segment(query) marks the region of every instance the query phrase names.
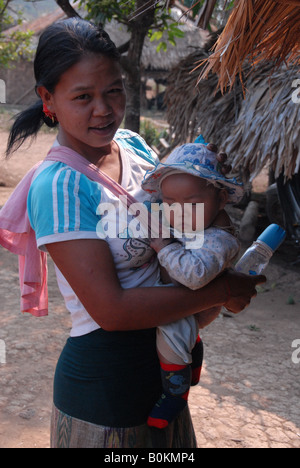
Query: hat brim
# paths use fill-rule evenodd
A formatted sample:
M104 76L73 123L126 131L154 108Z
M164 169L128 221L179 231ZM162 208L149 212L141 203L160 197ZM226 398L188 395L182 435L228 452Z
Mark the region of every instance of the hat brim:
M229 179L226 178L219 173L200 165L182 163L168 164L159 163L154 170L147 172L142 183L143 190L151 194L157 194L161 193L160 186L161 179L167 176L168 172L172 173L176 170L204 179L216 184L218 187L223 186L227 189L229 197L227 202L230 204L236 204L241 200L244 194L243 185L238 182L235 178Z

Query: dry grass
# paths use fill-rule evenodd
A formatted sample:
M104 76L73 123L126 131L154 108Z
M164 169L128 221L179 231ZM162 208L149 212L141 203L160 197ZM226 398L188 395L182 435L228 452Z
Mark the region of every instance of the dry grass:
M219 78L217 85L224 93L228 88L232 89L238 75L243 84L243 65L246 59L254 66L264 61L272 60L275 66L279 67L283 62L290 63L295 62L300 64L300 4L299 0L237 0L236 4L223 31L215 45L213 54L198 65L203 67L199 79L207 78L210 72L216 73Z

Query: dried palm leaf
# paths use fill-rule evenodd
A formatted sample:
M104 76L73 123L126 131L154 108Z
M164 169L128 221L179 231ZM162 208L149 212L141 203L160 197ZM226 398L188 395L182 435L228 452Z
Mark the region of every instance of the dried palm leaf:
M270 76L270 67L266 66L264 71L260 65L260 74L254 72L247 80L248 93L246 98L243 102L237 122L233 125L230 133L224 141L224 146L227 152L233 156L232 165L236 170L241 169L249 173L252 179L256 177L267 164L274 172L276 178L283 172L287 180L299 171L300 163L300 105L292 101L292 91L291 84L299 71L299 67L292 69L284 65Z
M247 89L246 99L243 99L243 90L240 81L236 79L233 91L224 95L219 91L215 92L218 79L216 74L210 73L208 79L200 81L197 86L198 71L194 69L195 61L204 60L209 56L204 50L200 49L181 61L170 73L165 99L167 106L167 118L170 125L170 132L173 137L172 147L194 140L201 132L207 141L211 141L217 144L230 155L232 165L236 174L243 174L244 179L249 176L253 179L267 164L274 170L276 177L283 171L285 177L289 178L300 170L300 105L292 101L292 84L299 75L300 71L300 66L288 67L283 63L275 72L273 62L260 62L254 70L249 64L245 63L241 74Z
M250 61L251 65L255 66L262 61L272 60L276 68L284 62L300 64L300 2L295 0L237 0L235 6L223 31L215 45L213 53L205 61L201 61L197 67L203 66L199 79L207 78L211 71L217 74L219 78L217 85L224 93L228 87L232 89L237 76L242 80L243 63L246 59Z
M176 66L171 70L168 80L168 84L165 95L165 101L167 109L167 119L170 126L170 134L173 135L172 147L193 140L202 132L206 139L214 142L219 145L229 133L233 122L235 121L239 113L242 101L242 92L240 84L236 84L234 91L223 96L220 92L214 93L218 80L216 75L211 74L207 80L202 81L197 84L198 72L194 70L195 61L204 59L208 57L208 53L204 49L200 49L184 59Z

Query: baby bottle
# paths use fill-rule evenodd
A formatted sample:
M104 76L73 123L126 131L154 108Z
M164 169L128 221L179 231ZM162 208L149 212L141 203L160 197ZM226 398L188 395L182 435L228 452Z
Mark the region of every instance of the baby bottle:
M286 232L278 225L272 224L265 230L244 254L235 266L236 271L251 275L257 275L261 274L268 264L272 256L282 243L286 236Z

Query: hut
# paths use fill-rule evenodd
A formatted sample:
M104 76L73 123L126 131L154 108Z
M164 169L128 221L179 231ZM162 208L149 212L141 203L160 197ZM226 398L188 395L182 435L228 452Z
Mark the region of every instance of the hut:
M6 85L6 103L15 106L23 106L32 104L36 100L35 87L35 82L32 61L25 57L20 59L16 62L13 62L9 68L0 68L0 77ZM32 46L33 50L37 46L38 38L42 31L51 24L65 17L64 13L60 8L44 14L27 23L23 23L13 27L5 31L4 34L10 34L15 31L22 31L29 30L35 32L32 41Z
M187 18L182 17L182 12L176 8L172 8L172 14L175 20L179 20L178 27L184 34L184 36L176 39L176 46L168 42L168 35L165 31L159 41L155 40L153 41L148 36L145 40L141 58L142 84L142 91L144 91L144 98L146 93L147 85L152 88L150 93L149 100L154 99L158 107L163 101L163 97L161 96L164 92L170 70L182 59L199 47L203 47L207 39L207 32L196 27L194 23ZM127 30L126 26L118 23L114 19L110 22L105 24L105 29L116 44L119 47L126 43L130 38L130 34ZM166 43L166 49L162 48L158 51L158 45L163 42Z
M237 0L233 11L223 32L220 36L212 52L207 49L200 49L181 62L171 71L166 92L166 100L173 146L193 139L200 132L209 140L216 142L230 155L234 172L251 181L267 164L276 182L275 187L284 216L285 225L290 235L299 245L300 239L300 89L300 5L298 0Z
M238 0L225 28L216 43L211 54L208 47L199 49L176 65L170 73L166 95L166 102L168 109L168 118L173 136L173 145L192 140L200 130L207 139L214 140L231 154L233 167L237 170L241 167L254 178L268 162L277 177L283 172L288 180L300 170L300 109L297 91L300 87L300 54L300 8L299 1L291 0L253 0Z
M200 79L207 77L211 70L219 76L218 87L224 92L229 86L231 90L238 75L242 81L244 61L248 59L253 67L262 62L272 61L275 68L284 63L300 63L300 5L299 0L236 0L234 8L224 29L214 47L214 51L206 61L204 68L200 74Z
M195 62L208 58L208 52L203 49L193 53L174 67L169 76L165 99L167 110L167 118L172 136L171 146L194 140L201 132L207 140L215 142L230 155L233 168L237 172L243 171L243 176L253 180L268 163L276 178L283 172L288 179L300 171L300 106L295 100L296 89L292 86L300 72L300 67L296 64L289 68L284 64L274 71L272 62L262 62L253 70L248 64L244 65L242 74L243 84L238 76L231 92L223 94L217 87L219 77L211 72L208 78L197 83L198 72L195 68ZM245 99L243 93L245 87L247 91Z
M150 38L146 38L143 50L141 63L142 69L142 76L144 84L150 79L155 81L158 90L159 85L166 85L168 75L172 67L181 59L195 49L195 41L200 48L205 42L206 33L195 26L194 23L187 18L183 18L178 26L184 34L184 37L176 39L176 47L169 43L167 46L167 51L163 50L157 51L158 41L151 41ZM32 103L36 98L32 62L25 59L20 59L19 62L12 64L12 67L8 69L0 69L0 77L6 84L6 100L8 104L19 105L27 105ZM29 30L34 32L33 48L36 46L38 38L43 30L54 22L67 17L60 7L29 22L13 27L5 32L8 34L16 30ZM105 24L105 29L109 34L118 47L123 46L130 38L130 34L125 26L114 20ZM178 19L183 15L173 8L173 15ZM167 32L160 40L168 43Z

